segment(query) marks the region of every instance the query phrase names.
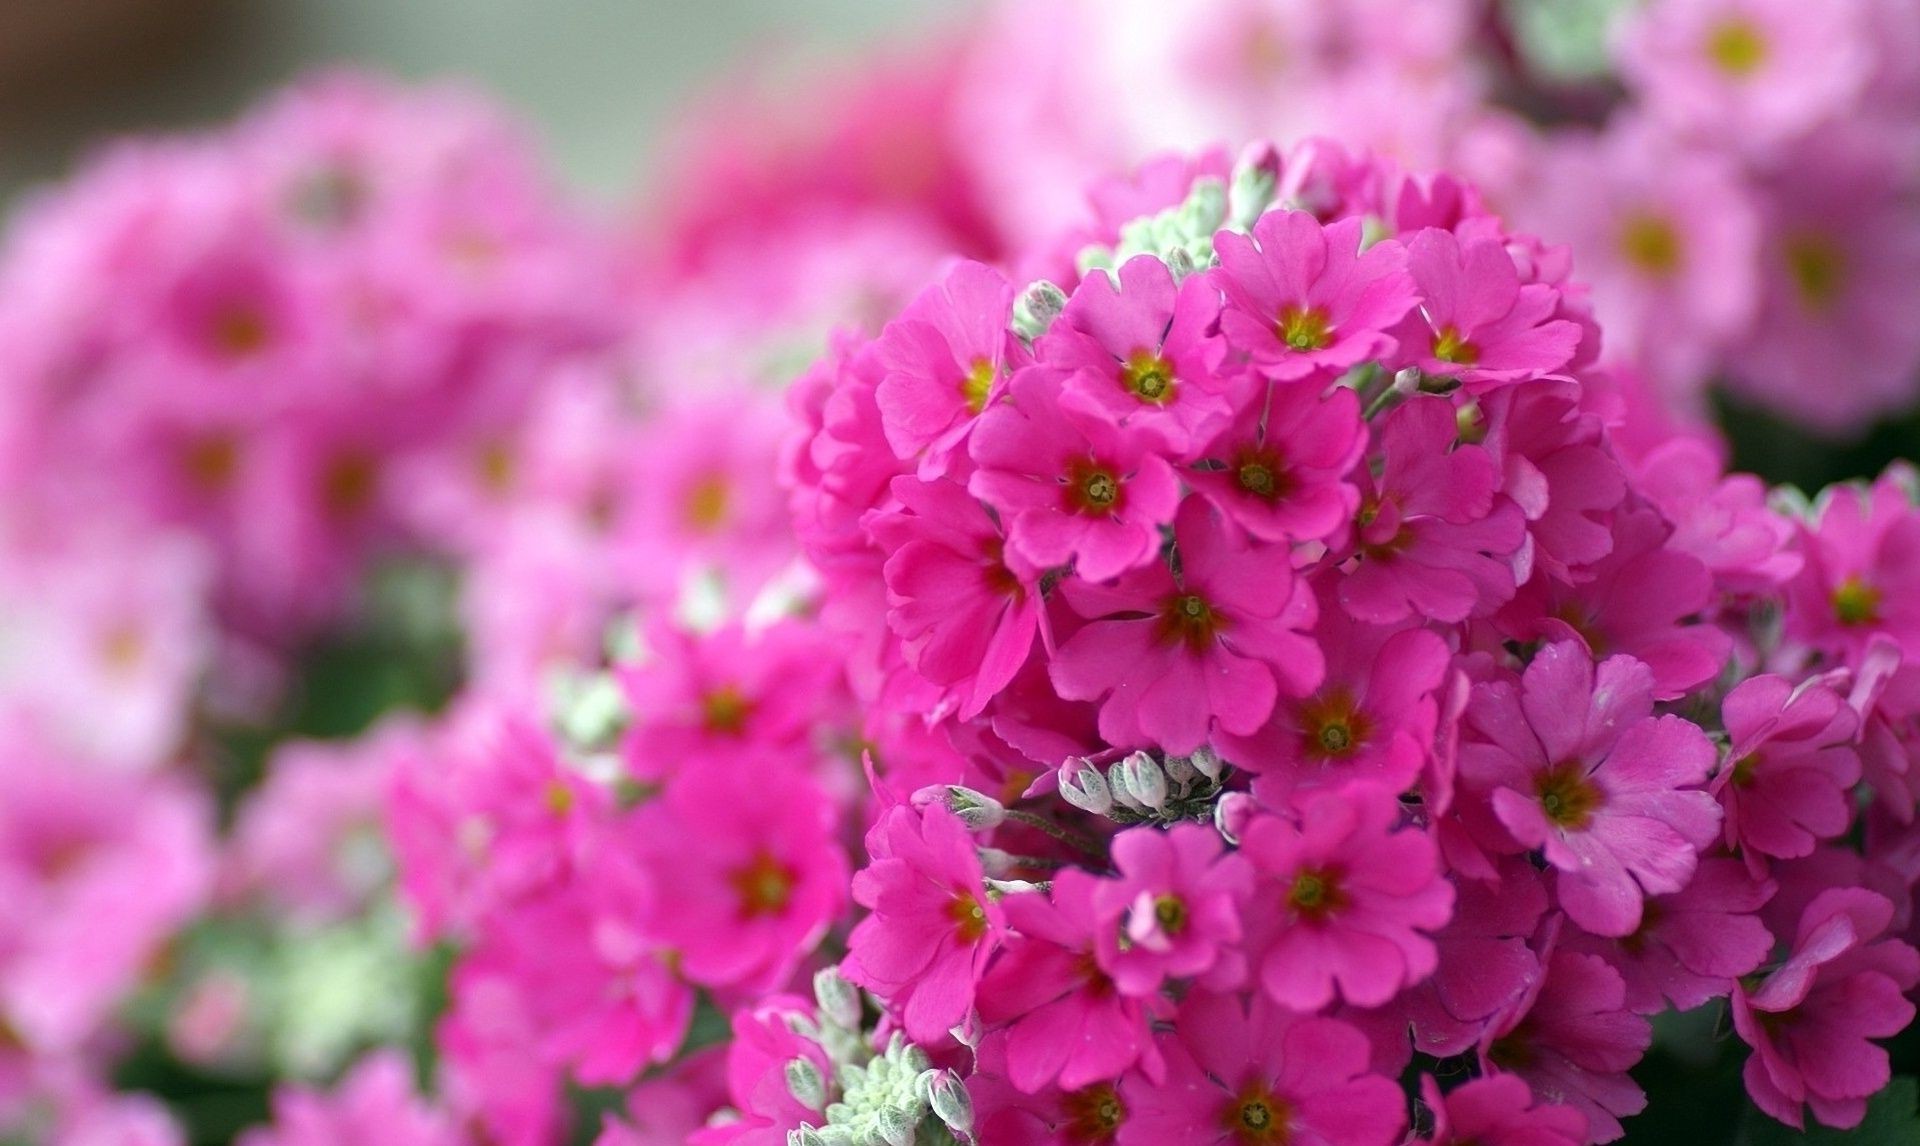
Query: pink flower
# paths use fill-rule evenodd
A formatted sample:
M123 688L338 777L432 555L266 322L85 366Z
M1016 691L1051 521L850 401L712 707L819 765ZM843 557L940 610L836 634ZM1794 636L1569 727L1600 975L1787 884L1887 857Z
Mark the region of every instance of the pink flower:
M852 895L872 913L853 928L842 968L849 980L886 998L910 1039L925 1042L941 1041L974 1007L977 988L987 961L1000 946L1006 926L1000 902L988 898L973 841L954 815L936 803L919 812L904 804L886 811L867 834L867 849L872 861L853 878Z
M1803 557L1791 547L1797 532L1791 519L1767 506L1765 482L1752 474L1727 474L1712 446L1697 437L1675 437L1657 446L1629 465L1635 490L1675 526L1665 547L1689 555L1705 564L1721 588L1734 593L1753 593L1776 588L1801 569Z
M1756 913L1774 893L1774 885L1750 877L1736 860L1722 857L1704 859L1683 891L1648 899L1639 929L1617 941L1578 936L1562 941L1566 948L1601 955L1622 975L1626 989L1626 1006L1636 1014L1656 1014L1670 1005L1677 1011L1689 1010L1729 993L1735 981L1757 969L1773 950L1773 937Z
M1788 0L1682 0L1640 13L1625 26L1621 52L1622 72L1647 106L1684 132L1759 152L1846 112L1868 73L1872 48L1860 5L1845 5L1819 16Z
M1352 620L1339 610L1324 604L1316 633L1328 660L1326 677L1317 691L1303 698L1281 697L1269 722L1250 736L1217 735L1213 746L1235 766L1258 773L1254 791L1268 806L1287 807L1297 790L1338 786L1360 779L1398 792L1409 788L1418 777L1433 743L1438 716L1434 695L1441 686L1452 656L1443 638L1426 629L1373 626Z
M1414 285L1406 270L1406 249L1386 240L1360 251L1362 220L1348 217L1325 227L1306 211L1273 211L1261 217L1248 236L1226 231L1215 238L1220 267L1211 274L1226 298L1220 329L1231 348L1245 354L1258 371L1274 379L1292 379L1323 372L1339 372L1368 360L1385 357L1396 345L1390 331L1416 304Z
M1578 583L1535 577L1497 617L1495 622L1516 638L1536 640L1579 639L1594 656L1628 655L1651 669L1657 699L1671 700L1717 676L1731 653L1731 639L1719 628L1693 619L1714 601L1714 585L1708 570L1696 559L1666 546L1672 527L1657 513L1643 507L1622 510L1613 515L1613 550L1592 565Z
M620 747L629 770L637 777L658 780L707 757L790 749L805 757L815 729L842 701L840 670L829 651L835 642L818 627L788 620L751 631L738 621L700 635L661 621L647 630L650 658L618 675L634 720Z
M1867 491L1846 484L1823 491L1811 522L1802 531L1805 568L1788 586L1787 624L1789 633L1824 651L1858 662L1874 634L1885 634L1898 643L1907 657L1920 657L1920 513L1910 492L1914 480L1910 469L1900 465L1888 470Z
M1009 927L1016 932L980 984L980 1017L991 1026L1006 1028L1007 1075L1014 1086L1030 1094L1050 1084L1070 1091L1117 1076L1137 1063L1150 1074L1158 1074L1161 1061L1148 1024L1160 996L1143 1000L1121 993L1097 956L1108 922L1095 904L1100 882L1082 870L1070 868L1056 874L1048 894L1031 892L1008 895L1000 903Z
M1683 144L1640 120L1616 118L1602 134L1559 133L1528 153L1536 184L1512 203L1514 217L1535 232L1571 243L1580 278L1591 282L1594 313L1604 331L1603 350L1608 362L1630 364L1647 372L1666 403L1685 413L1700 406L1699 387L1735 339L1744 335L1756 309L1760 290L1757 262L1760 228L1754 197L1736 162L1721 153Z
M846 856L836 841L837 815L821 789L807 777L806 760L768 751L757 759L701 762L670 779L662 795L639 809L631 825L618 830L619 845L645 850L654 885L650 936L677 953L679 971L690 981L711 987L765 990L787 981L845 907L849 874Z
M885 370L875 394L887 439L897 457L922 457L931 477L945 472L948 455L963 439L1000 388L1001 377L1024 356L1010 330L1014 289L1004 276L983 264L961 261L939 283L928 288L884 330L875 347Z
M124 998L147 979L162 948L207 902L214 877L211 810L206 799L171 776L138 776L78 767L44 750L31 728L9 718L0 732L0 919L0 1027L12 1031L12 1041L52 1060L88 1046Z
M1045 569L1073 563L1079 577L1101 582L1154 560L1160 552L1160 528L1171 520L1181 493L1169 463L1151 449L1157 444L1140 431L1122 428L1106 410L1083 416L1061 408L1061 376L1051 368L1033 365L1013 376L1008 399L980 416L969 444L977 468L968 482L968 490L997 510L1006 526L1009 547L1034 567Z
M1864 1116L1867 1098L1889 1083L1888 1053L1868 1040L1896 1035L1914 1019L1915 1007L1904 995L1920 983L1920 953L1904 942L1884 937L1893 918L1893 905L1881 895L1859 888L1834 888L1819 895L1803 910L1789 959L1754 987L1738 983L1732 997L1735 1029L1755 1049L1743 1072L1749 1095L1766 1113L1797 1128L1804 1125L1803 1107L1810 1107L1818 1122L1841 1129L1856 1126Z
M400 1052L391 1049L373 1053L355 1065L330 1095L295 1086L280 1087L274 1094L274 1126L246 1131L239 1138L240 1146L332 1146L344 1142L379 1142L402 1146L455 1146L463 1140L445 1114L423 1103L414 1093L411 1064Z
M1418 232L1406 247L1408 269L1421 299L1418 307L1394 332L1400 344L1400 358L1432 376L1458 378L1470 393L1481 394L1498 386L1553 373L1571 362L1582 336L1580 325L1558 317L1559 293L1540 281L1523 284L1504 244L1491 237L1464 241L1449 231L1431 228Z
M1184 457L1229 416L1217 367L1224 348L1208 334L1220 309L1218 293L1203 276L1193 276L1177 286L1164 261L1143 254L1125 262L1114 276L1096 272L1082 280L1061 315L1034 347L1036 360L1066 373L1060 403L1079 412L1139 431L1175 455Z
M1218 467L1186 469L1182 475L1195 492L1211 501L1229 519L1258 539L1275 543L1325 539L1349 519L1358 504L1358 490L1346 478L1365 453L1367 436L1356 393L1342 386L1325 393L1310 382L1270 384L1250 377L1239 387L1243 398L1231 422L1197 452Z
M1101 701L1099 721L1101 736L1116 747L1155 744L1175 754L1190 752L1205 743L1213 728L1248 734L1265 722L1281 689L1297 694L1315 688L1324 668L1318 647L1303 634L1317 613L1310 587L1292 576L1284 556L1243 542L1198 499L1188 499L1177 516L1174 533L1180 560L1179 578L1162 563L1128 573L1110 588L1073 579L1064 586L1069 605L1090 621L1060 647L1051 664L1051 678L1063 698Z
M1711 795L1700 789L1715 761L1714 748L1700 729L1677 715L1653 716L1653 678L1646 666L1628 657L1612 657L1596 666L1580 646L1564 641L1541 650L1517 685L1500 680L1477 686L1465 721L1476 742L1461 744L1460 773L1469 786L1489 793L1494 814L1523 848L1540 848L1559 873L1560 903L1579 926L1600 936L1628 936L1641 925L1643 895L1677 893L1693 875L1697 854L1717 836L1720 812Z
M1618 1118L1644 1110L1647 1098L1627 1073L1648 1049L1653 1035L1649 1021L1624 1009L1625 988L1621 976L1598 957L1563 951L1553 954L1546 974L1536 979L1532 990L1487 1031L1478 1050L1483 1071L1506 1071L1524 1080L1540 1101L1571 1107L1583 1114L1587 1123L1585 1141L1605 1143L1623 1136Z
M1726 765L1715 779L1714 789L1723 806L1727 846L1742 850L1757 873L1761 856L1792 858L1810 855L1819 841L1840 836L1852 823L1852 789L1861 777L1860 757L1852 746L1858 727L1856 713L1833 688L1817 679L1796 687L1783 677L1769 674L1749 678L1734 688L1722 703L1722 718L1730 739Z
M817 1042L794 1031L792 1020L813 1018L809 1008L798 998L777 996L735 1013L732 1023L732 1037L726 1048L727 1091L740 1118L696 1131L688 1140L691 1146L785 1146L787 1134L805 1122L821 1122L823 1115L798 1103L787 1085L786 1065L796 1059L810 1064L825 1077L831 1077L832 1066L826 1053Z
M1397 1141L1405 1124L1404 1097L1393 1081L1370 1072L1368 1043L1356 1029L1331 1019L1297 1016L1259 996L1247 1004L1237 996L1194 992L1182 1003L1168 1048L1165 1082L1134 1075L1122 1084L1128 1115L1115 1140L1123 1146L1179 1142L1199 1146L1273 1142L1313 1146L1386 1146Z
M1239 950L1241 911L1251 892L1251 872L1238 854L1224 854L1220 836L1210 828L1186 822L1165 831L1149 827L1134 828L1113 838L1109 848L1117 878L1099 883L1093 904L1101 919L1112 923L1097 934L1096 957L1118 990L1134 997L1157 993L1165 979L1200 979L1204 982L1236 984L1246 971Z
M1497 1074L1474 1079L1443 1094L1431 1074L1421 1076L1421 1096L1435 1118L1432 1136L1423 1140L1426 1146L1583 1146L1587 1139L1587 1120L1578 1110L1548 1103L1537 1105L1525 1081L1512 1075Z
M1910 206L1910 167L1899 144L1890 148L1871 130L1843 120L1809 136L1782 163L1800 177L1774 179L1763 222L1761 306L1747 337L1737 344L1728 369L1730 390L1755 398L1831 436L1858 432L1876 417L1904 411L1916 401L1915 370L1920 364L1920 326L1906 320L1920 304L1920 280L1905 271L1920 260L1920 220ZM1846 376L1847 386L1808 384L1824 372Z
M1614 512L1628 491L1620 461L1603 436L1602 419L1580 408L1587 396L1578 385L1548 379L1503 388L1480 399L1480 412L1485 421L1486 447L1500 462L1503 473L1502 491L1518 505L1527 518L1533 564L1558 581L1582 580L1573 570L1604 558L1616 546Z
M958 718L971 721L1012 679L1030 655L1040 623L1042 605L1034 572L1011 565L1001 530L985 508L956 483L945 480L927 482L903 475L892 486L904 512L875 514L867 528L887 555L883 573L887 587L888 625L902 642L904 656L919 674L956 698Z
M1386 415L1375 446L1384 466L1377 481L1365 481L1354 531L1358 560L1338 590L1342 604L1355 618L1386 624L1415 614L1453 623L1490 610L1514 595L1515 573L1510 558L1525 538L1525 522L1517 506L1495 495L1498 475L1492 458L1481 447L1459 444L1455 408L1439 397L1416 397Z
M1375 1007L1433 972L1438 959L1430 934L1448 923L1454 905L1453 887L1442 878L1435 843L1418 829L1394 830L1403 816L1395 793L1374 785L1358 784L1300 799L1298 821L1279 815L1259 815L1242 830L1242 850L1261 880L1260 899L1285 904L1282 910L1249 914L1249 947L1259 951L1259 977L1266 994L1281 1005L1303 1012L1325 1008L1337 995L1356 1006Z

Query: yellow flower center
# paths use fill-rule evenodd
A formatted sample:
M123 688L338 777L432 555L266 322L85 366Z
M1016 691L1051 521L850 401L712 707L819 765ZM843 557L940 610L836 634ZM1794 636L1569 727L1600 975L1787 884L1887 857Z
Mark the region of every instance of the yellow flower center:
M1882 592L1856 574L1846 577L1832 593L1832 606L1836 619L1845 626L1865 626L1879 624Z
M1297 351L1311 351L1325 348L1333 341L1328 316L1317 308L1290 305L1282 309L1278 324L1280 339L1290 348Z
M1454 327L1449 325L1441 329L1435 336L1432 351L1434 358L1442 362L1458 365L1471 366L1478 362L1479 350Z
M1121 382L1126 389L1142 402L1155 405L1165 405L1174 398L1176 384L1172 366L1161 356L1153 352L1141 350L1130 355L1121 368Z
M1668 217L1642 212L1628 216L1619 233L1619 244L1622 255L1635 268L1655 278L1667 278L1676 272L1681 265L1682 248L1680 236L1675 224Z
M1550 767L1537 775L1534 781L1536 797L1549 821L1558 827L1570 831L1581 831L1590 826L1595 812L1604 802L1604 793L1589 779L1580 762L1572 761Z
M1251 1083L1243 1088L1224 1112L1222 1118L1224 1127L1239 1146L1285 1146L1292 1138L1292 1112L1286 1103L1275 1096L1263 1083Z
M751 863L732 872L729 878L738 897L741 916L748 917L777 915L785 910L791 898L796 880L795 873L766 851L757 852Z
M1713 64L1730 77L1743 79L1755 73L1765 62L1769 53L1769 46L1759 28L1751 21L1738 17L1730 17L1720 21L1709 31L1706 42L1706 54Z
M1834 242L1824 236L1813 234L1802 234L1788 239L1784 252L1790 276L1804 303L1812 310L1824 310L1834 303L1842 290L1846 267L1843 253Z
M984 409L997 374L994 364L985 358L974 362L961 381L960 391L971 414L977 415Z

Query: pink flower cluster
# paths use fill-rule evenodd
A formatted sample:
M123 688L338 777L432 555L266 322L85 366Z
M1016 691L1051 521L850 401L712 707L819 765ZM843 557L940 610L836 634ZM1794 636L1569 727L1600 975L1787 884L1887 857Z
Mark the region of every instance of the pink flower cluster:
M1416 1119L1436 1136L1526 1132L1530 1141L1611 1142L1646 1100L1628 1073L1651 1043L1649 1016L1731 997L1754 1101L1783 1121L1851 1125L1890 1075L1880 1039L1910 1022L1920 957L1909 943L1913 805L1905 708L1907 537L1920 517L1902 474L1828 494L1802 521L1783 514L1688 438L1635 457L1614 447L1608 386L1589 386L1597 332L1563 251L1506 231L1464 186L1317 143L1160 164L1103 193L1140 213L1095 235L1076 280L1020 286L985 264L958 263L873 339L842 343L794 392L809 436L790 464L796 525L823 578L821 619L861 650L851 669L884 807L869 834L844 974L880 1000L894 1029L964 1079L979 1140L1399 1142L1409 1123L1396 1080L1416 1062L1429 1078ZM1875 797L1863 850L1854 849L1861 786ZM785 1113L827 1134L834 1107ZM1478 1079L1442 1096L1430 1080Z

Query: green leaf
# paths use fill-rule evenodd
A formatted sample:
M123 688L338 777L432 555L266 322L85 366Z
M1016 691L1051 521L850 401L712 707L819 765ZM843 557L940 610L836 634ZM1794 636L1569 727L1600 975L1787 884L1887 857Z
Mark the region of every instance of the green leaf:
M1865 1118L1858 1127L1846 1131L1812 1125L1803 1133L1776 1121L1756 1108L1748 1108L1741 1140L1748 1146L1789 1146L1793 1144L1827 1144L1833 1146L1913 1146L1920 1143L1920 1083L1910 1077L1898 1077L1870 1100Z

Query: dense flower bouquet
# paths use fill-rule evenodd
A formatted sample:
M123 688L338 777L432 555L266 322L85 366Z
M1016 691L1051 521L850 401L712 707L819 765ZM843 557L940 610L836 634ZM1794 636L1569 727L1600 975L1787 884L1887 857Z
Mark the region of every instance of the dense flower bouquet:
M1479 0L1208 0L1187 4L1005 4L938 42L762 102L744 80L684 127L639 235L622 234L552 191L517 129L469 93L322 76L222 131L122 146L18 216L0 270L0 1126L0 1141L274 1146L742 1143L1557 1143L1917 1137L1920 836L1920 479L1880 441L1866 482L1770 488L1783 475L1862 472L1833 451L1772 455L1745 411L1730 443L1710 421L1726 395L1839 435L1914 405L1920 38L1911 0L1849 0L1818 16L1777 0L1661 0L1618 14L1609 38ZM1206 138L1305 140L1197 152Z

